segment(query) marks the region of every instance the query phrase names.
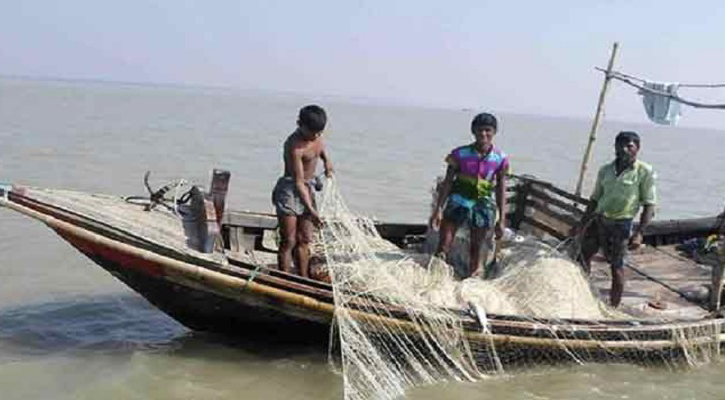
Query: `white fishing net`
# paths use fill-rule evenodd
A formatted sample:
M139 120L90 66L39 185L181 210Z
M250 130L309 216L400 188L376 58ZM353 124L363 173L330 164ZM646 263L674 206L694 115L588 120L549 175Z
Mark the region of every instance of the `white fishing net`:
M404 396L406 388L449 380L474 381L487 374L501 372L510 365L550 362L565 359L576 362L599 359L612 360L657 358L666 361L683 358L690 364L706 363L719 348L721 321L663 328L659 325L641 325L630 317L605 306L594 293L578 265L545 244L520 237L511 239L502 253L500 273L493 279L470 278L460 281L454 278L453 267L441 260L423 253L405 251L382 239L371 220L355 214L348 209L334 179L328 181L319 200L320 215L325 222L314 251L323 258L332 283L336 310L331 347L331 359L338 360L343 374L345 399L390 399ZM674 345L661 347L664 340Z

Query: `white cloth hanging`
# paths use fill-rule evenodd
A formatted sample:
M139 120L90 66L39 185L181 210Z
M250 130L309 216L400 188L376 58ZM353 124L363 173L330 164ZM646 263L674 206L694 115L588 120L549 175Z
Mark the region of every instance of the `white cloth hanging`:
M643 97L643 102L648 118L655 123L667 125L676 125L681 115L680 106L680 102L663 95L650 92L651 91L639 90ZM655 91L667 93L676 96L680 84L673 83L644 82L644 87Z

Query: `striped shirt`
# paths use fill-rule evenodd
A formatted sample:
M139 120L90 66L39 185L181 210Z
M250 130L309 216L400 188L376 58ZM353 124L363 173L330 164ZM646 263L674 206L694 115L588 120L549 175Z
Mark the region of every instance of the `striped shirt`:
M509 157L499 149L494 146L484 157L479 154L474 144L470 144L456 148L446 157L445 161L455 169L457 173L451 193L459 195L473 201L478 201L485 198L489 199L493 197L493 191L498 174L506 171L509 167Z

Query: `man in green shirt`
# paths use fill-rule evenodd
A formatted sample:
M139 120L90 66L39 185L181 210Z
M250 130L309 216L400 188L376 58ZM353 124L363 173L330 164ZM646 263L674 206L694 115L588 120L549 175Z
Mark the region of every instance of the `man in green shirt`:
M580 260L586 272L590 272L592 258L597 252L601 248L611 267L612 283L610 294L610 302L613 307L619 307L624 286L624 258L628 245L635 247L641 245L643 231L654 215L654 207L656 203L655 174L652 166L637 159L637 155L640 149L640 139L637 133L629 131L621 131L615 139L615 160L602 166L599 171L589 207L586 214L591 216L586 223L581 249ZM642 209L639 226L633 236L632 232L633 221L641 207Z

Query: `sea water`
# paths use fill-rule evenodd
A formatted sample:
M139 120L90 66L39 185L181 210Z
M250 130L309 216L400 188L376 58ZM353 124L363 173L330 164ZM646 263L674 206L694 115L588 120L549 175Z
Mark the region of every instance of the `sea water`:
M297 111L303 105L317 102L327 109L330 121L324 138L347 202L354 211L386 221L423 223L427 220L434 178L444 173L444 155L454 147L470 142L469 123L476 110L440 109L362 102L322 96L251 92L228 89L0 79L0 182L123 195L144 195L143 174L151 170L151 184L156 187L179 177L208 186L212 168L223 168L232 172L227 208L271 212L270 192L282 169L281 144L294 129ZM342 380L327 364L326 340L284 344L250 334L237 340L192 332L170 319L39 223L5 209L0 209L0 399L340 399ZM702 368L680 371L624 365L536 367L472 384L453 383L411 391L410 398L513 399L719 399L725 391L724 368L719 362ZM617 123L606 119L600 129L583 192L590 193L597 167L612 158L614 136L621 129L635 129L643 136L640 158L652 164L658 173L659 219L711 216L721 211L725 200L725 157L721 157L725 131ZM574 189L590 126L589 120L500 113L500 128L494 142L511 156L514 173L535 175L570 190Z

